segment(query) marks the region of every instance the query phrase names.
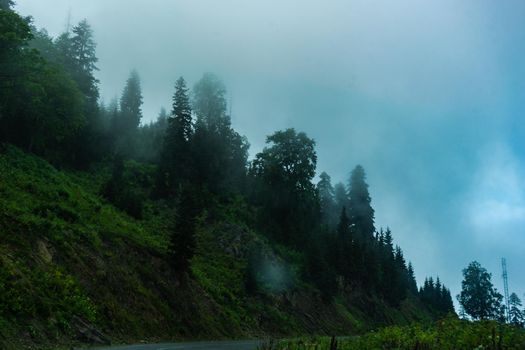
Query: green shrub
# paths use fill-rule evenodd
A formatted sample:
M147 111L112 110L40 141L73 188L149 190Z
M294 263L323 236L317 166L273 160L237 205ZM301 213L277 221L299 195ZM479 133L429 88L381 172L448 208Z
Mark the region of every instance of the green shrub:
M503 325L493 321L470 322L451 317L430 325L418 324L402 327L396 326L388 327L360 336L339 339L339 350L373 350L377 349L392 350L416 349L427 350L487 349L505 349L512 350L525 349L525 329L507 325ZM290 341L281 341L277 349L297 350L302 349L330 350L330 339L325 337L310 339L302 339Z

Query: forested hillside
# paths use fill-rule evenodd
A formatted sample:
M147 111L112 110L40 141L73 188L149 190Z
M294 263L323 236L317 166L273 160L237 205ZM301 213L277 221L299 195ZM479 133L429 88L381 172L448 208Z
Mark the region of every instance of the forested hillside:
M143 124L140 73L132 70L119 99L105 106L99 100L96 47L90 26L85 19L55 39L32 26L30 18L22 18L11 9L11 1L2 0L0 4L0 341L3 348L36 345L43 347L53 343L251 337L270 335L333 334L354 334L386 324L402 324L415 320L430 320L454 312L449 290L438 279L429 278L418 290L412 265L396 244L390 228L377 228L364 167L349 165L349 181L333 186L329 175L322 171L318 181L315 141L307 135L294 129L280 130L267 137L266 147L249 161L249 141L233 129L226 102L226 88L219 78L208 72L190 89L182 76L175 82L170 111L162 110L156 122Z

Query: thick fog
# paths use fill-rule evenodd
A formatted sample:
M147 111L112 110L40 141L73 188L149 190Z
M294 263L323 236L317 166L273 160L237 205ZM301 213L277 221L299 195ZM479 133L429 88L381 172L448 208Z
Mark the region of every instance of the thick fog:
M471 260L477 260L493 274L493 283L502 291L500 258L507 257L510 289L522 297L525 290L525 277L520 268L524 262L525 236L525 175L523 106L525 91L525 3L521 1L458 1L454 0L414 1L367 0L359 1L298 1L191 0L185 1L139 0L17 0L17 12L34 17L34 23L56 36L66 28L69 12L72 25L86 17L94 29L97 48L101 94L105 102L120 94L130 70L136 68L141 76L144 98L144 122L155 119L162 106L169 108L175 80L182 74L191 85L205 72L215 72L227 85L234 128L250 139L252 156L263 147L266 134L291 126L316 139L319 159L318 171L328 171L334 182L346 180L351 169L361 163L367 171L378 226L390 226L396 242L404 249L405 257L413 262L419 284L428 275L438 275L455 296L460 290L461 271Z

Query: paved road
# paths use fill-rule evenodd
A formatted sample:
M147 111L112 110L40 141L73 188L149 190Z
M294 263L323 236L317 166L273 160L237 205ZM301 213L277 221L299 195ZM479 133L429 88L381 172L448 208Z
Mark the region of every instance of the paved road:
M92 350L166 350L225 350L229 349L234 350L255 350L261 342L254 340L247 341L224 341L202 342L172 343L147 344L124 346L119 346L95 348Z

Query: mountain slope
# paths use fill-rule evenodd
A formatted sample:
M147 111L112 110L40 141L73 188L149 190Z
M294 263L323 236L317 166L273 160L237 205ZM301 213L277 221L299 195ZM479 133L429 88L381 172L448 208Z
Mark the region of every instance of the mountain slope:
M302 255L281 246L275 246L249 228L250 211L239 197L226 203L216 202L199 220L197 256L192 260L192 276L185 284L179 281L168 263L166 248L172 211L167 203L147 201L142 220L133 219L107 202L98 194L108 172L102 168L92 173L75 173L57 170L46 161L5 144L0 151L0 346L7 349L28 346L44 347L50 344L80 342L102 342L109 339L115 342L168 339L239 338L307 334L353 334L379 325L430 319L431 315L412 296L403 302L399 310L388 307L382 300L359 289L348 290L329 304L323 301L318 290L302 280L301 272ZM261 251L264 258L257 265L261 286L254 293L246 289L246 275L252 250ZM146 178L151 170L139 164L129 164L143 170Z

